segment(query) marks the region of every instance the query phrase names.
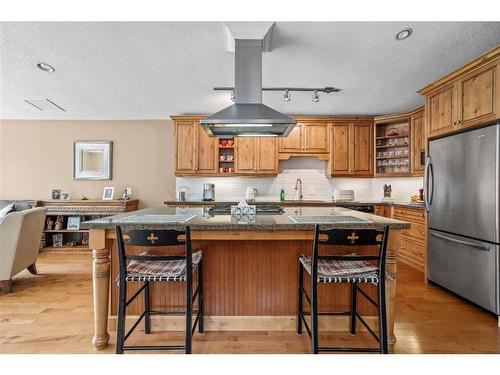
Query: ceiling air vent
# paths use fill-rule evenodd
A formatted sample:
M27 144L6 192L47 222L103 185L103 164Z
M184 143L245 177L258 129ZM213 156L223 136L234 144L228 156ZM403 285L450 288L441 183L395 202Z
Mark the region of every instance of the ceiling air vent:
M50 112L51 111L65 111L65 109L64 109L55 103L48 99L25 99L25 102L42 111Z

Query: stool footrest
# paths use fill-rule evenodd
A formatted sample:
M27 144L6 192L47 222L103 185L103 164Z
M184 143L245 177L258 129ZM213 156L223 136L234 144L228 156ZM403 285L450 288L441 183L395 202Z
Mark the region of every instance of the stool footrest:
M378 348L359 348L353 347L355 348L331 347L319 347L318 350L320 352L370 352L381 353L381 350Z
M173 345L171 346L125 346L121 349L126 350L183 350L187 347L180 345Z
M149 311L149 314L152 315L185 315L186 313L186 311ZM199 310L197 309L192 311L193 315L197 313L198 313Z

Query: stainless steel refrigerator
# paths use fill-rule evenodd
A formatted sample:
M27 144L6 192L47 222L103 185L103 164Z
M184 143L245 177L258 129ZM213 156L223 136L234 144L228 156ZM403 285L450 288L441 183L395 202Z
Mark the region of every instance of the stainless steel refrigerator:
M426 161L424 181L425 202L428 213L428 279L500 316L500 262L499 258L500 234L499 226L500 206L500 122L488 126L430 141L429 146L429 155Z

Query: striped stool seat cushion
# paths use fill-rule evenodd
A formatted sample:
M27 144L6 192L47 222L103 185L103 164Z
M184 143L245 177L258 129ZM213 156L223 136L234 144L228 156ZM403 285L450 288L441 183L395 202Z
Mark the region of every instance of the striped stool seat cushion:
M350 283L379 283L378 271L377 267L365 261L352 261L338 260L318 259L318 282L329 283L341 283L345 282ZM311 274L312 270L311 258L303 255L300 256L300 261L308 273Z
M186 261L184 258L179 260L144 260L131 260L127 267L127 272L126 281L186 281ZM202 258L202 251L200 250L192 254L193 271L196 269ZM148 255L148 253L146 252L139 255Z

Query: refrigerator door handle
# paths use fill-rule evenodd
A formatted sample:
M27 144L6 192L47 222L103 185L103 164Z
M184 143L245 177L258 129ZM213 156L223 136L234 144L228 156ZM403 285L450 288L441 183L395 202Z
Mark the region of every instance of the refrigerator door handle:
M430 235L436 238L442 239L448 241L459 244L464 245L485 251L489 251L490 247L461 240L450 237L432 232L431 231Z
M432 199L434 187L434 180L432 164L432 160L430 156L428 156L425 163L424 182L424 202L427 213L428 212L432 211L431 210ZM431 183L432 189L433 190L429 189L429 183L430 179L433 182Z

